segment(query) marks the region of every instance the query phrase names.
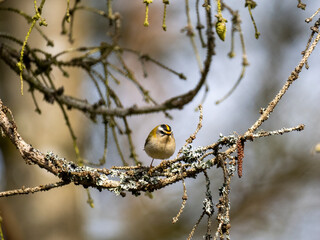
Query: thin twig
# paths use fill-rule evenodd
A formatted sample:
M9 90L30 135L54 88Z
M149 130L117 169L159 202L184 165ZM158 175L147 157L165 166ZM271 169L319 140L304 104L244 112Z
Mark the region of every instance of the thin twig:
M77 164L78 163L81 165L83 165L83 159L81 158L79 148L77 142L77 138L72 127L70 120L63 104L61 104L58 100L58 104L61 110L70 134L72 139L73 145L75 152L77 160ZM48 79L51 85L51 88L55 90L57 92L56 88L50 76L51 75L47 75L47 79ZM55 94L54 97L60 94Z
M183 187L183 191L182 202L181 207L177 215L173 218L172 222L173 224L177 222L178 221L180 216L183 211L183 209L184 209L188 198L187 193L185 182L186 181L182 180Z
M180 79L185 80L188 78L182 73L180 73L176 71L168 66L167 66L155 59L151 57L147 54L142 53L136 50L135 50L128 48L123 47L121 50L129 52L134 54L140 58L142 60L149 61L157 65L163 69L168 71L178 76L179 76Z
M186 145L191 144L196 137L197 134L202 127L203 113L203 109L201 103L198 107L200 115L199 113L199 119L196 130L195 131L186 141L185 145L180 149L177 155L177 158L182 152L183 147L188 146Z
M244 76L246 67L244 66L242 66L242 69L240 75L238 79L234 85L225 96L224 96L220 99L216 101L216 104L219 104L228 98L236 89L240 83Z
M229 239L229 230L231 226L230 223L230 201L229 197L230 189L230 185L232 174L228 170L226 166L226 159L225 155L220 155L221 159L220 158L221 164L220 164L223 170L224 180L223 184L219 190L220 190L220 194L219 203L216 205L218 209L218 214L217 218L218 222L218 227L215 234L214 239L215 240L217 240L220 236L220 239L224 239L224 235L226 235L227 239Z
M314 17L319 13L320 9L319 7L316 12L310 17L306 19L305 18L305 22L309 23L310 22L311 22Z
M234 31L238 31L240 36L240 40L242 51L242 69L240 75L238 79L234 85L225 96L224 96L220 99L216 101L216 104L219 104L228 98L236 89L244 77L246 68L249 64L247 57L245 45L244 38L241 26L241 20L238 11L233 11L229 6L224 3L222 3L225 8L233 15L232 22L232 32L231 49L228 55L229 55L230 58L234 57L235 53L234 52Z
M206 197L203 203L203 210L206 214L208 216L207 225L206 239L210 239L212 238L211 233L211 218L214 212L213 204L213 200L210 188L210 179L208 175L206 170L203 172L206 180Z
M203 68L203 67L200 55L195 42L194 36L195 36L193 28L191 21L190 15L189 0L185 0L186 11L187 21L187 25L183 31L185 30L187 32L187 36L190 38L191 44L195 54L199 69L202 74Z
M42 191L47 191L54 188L61 187L70 183L71 182L61 181L59 182L49 184L41 185L34 187L24 187L24 186L19 189L17 189L6 191L0 192L0 197L7 197L16 195L20 195L34 193Z
M187 239L187 240L191 240L195 231L197 228L202 219L205 214L204 210L196 223L192 229Z
M197 20L197 24L196 28L198 31L200 41L203 48L205 48L207 46L204 40L202 32L202 29L204 29L204 25L201 22L199 10L199 0L196 0L195 6L196 10Z
M302 59L298 65L291 74L281 89L275 97L268 105L259 118L248 130L244 135L244 136L252 134L255 131L261 126L263 122L267 120L270 116L274 109L276 107L280 100L287 91L293 82L298 79L300 73L303 67L310 55L313 51L320 39L320 32L319 32L310 47L306 52Z

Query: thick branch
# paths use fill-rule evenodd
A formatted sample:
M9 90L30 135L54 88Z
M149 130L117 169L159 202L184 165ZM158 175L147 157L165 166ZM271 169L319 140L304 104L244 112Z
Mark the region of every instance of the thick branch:
M233 135L226 137L222 137L215 143L206 147L201 147L193 150L190 145L183 147L182 151L182 156L170 161L164 161L150 172L149 167L140 166L128 167L115 167L109 170L105 169L94 168L86 166L80 166L74 163L59 157L51 152L45 154L34 148L29 144L25 142L18 132L11 111L0 101L0 127L4 133L18 149L21 155L28 164L35 164L58 177L62 180L61 184L67 184L71 182L77 185L96 188L100 190L106 189L122 195L127 191L138 194L142 191L153 191L187 178L194 178L200 173L210 168L218 163L229 154L233 152L231 149L235 146L237 137ZM299 131L303 129L302 125L299 127L270 132L263 132L252 135L252 139L271 135L281 134L293 131ZM223 146L231 146L227 151L219 153L218 151ZM35 191L29 189L28 194ZM8 196L8 194L4 193L0 196ZM108 178L117 178L115 181ZM208 155L213 157L208 159ZM27 193L22 191L21 194ZM7 116L11 116L11 120Z
M76 184L80 184L86 187L90 186L99 188L114 188L118 186L117 182L111 180L107 181L104 181L103 185L99 187L98 181L106 178L106 173L98 173L95 169L87 167L81 167L77 166L71 162L66 161L65 159L59 158L52 153L45 154L34 148L29 144L25 142L18 132L14 120L9 120L7 114L11 112L7 107L3 105L0 99L0 127L4 133L18 149L23 159L29 164L35 164L42 168L43 168L67 182L73 182Z

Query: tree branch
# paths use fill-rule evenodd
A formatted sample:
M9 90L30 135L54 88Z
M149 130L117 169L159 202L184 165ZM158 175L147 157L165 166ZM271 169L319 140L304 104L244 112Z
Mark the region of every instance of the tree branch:
M80 166L72 162L58 156L51 152L45 154L34 148L28 143L24 141L20 134L18 133L16 124L11 113L10 109L3 105L0 99L0 127L3 132L18 149L23 159L29 164L35 164L60 178L63 182L57 183L60 186L72 182L77 185L81 185L86 188L90 186L99 190L106 189L115 193L124 196L126 192L131 192L132 194L139 195L141 191L147 191L151 192L186 178L194 178L200 173L216 165L220 167L227 154L231 154L236 145L237 137L233 135L225 137L221 136L219 140L215 143L207 146L194 149L189 145L184 146L181 151L182 155L173 160L164 161L159 165L152 169L151 174L148 167L143 166L123 167L114 167L110 169L104 169L94 168L87 166ZM265 131L251 135L250 139L268 136L269 135L281 134L293 131L299 131L303 129L302 125L297 127L270 132ZM51 189L50 185L42 187L30 188L27 190L13 190L15 193L2 192L0 196L11 196L17 194L24 194ZM229 146L230 148L223 152L218 152L224 146ZM199 117L199 126L202 120L202 116ZM231 176L234 172L230 172Z
M19 189L12 190L1 192L0 193L0 197L7 197L15 195L21 195L25 194L34 193L42 191L47 191L54 188L61 187L65 185L69 184L69 182L61 181L60 182L49 184L41 185L34 187L24 187L24 186Z
M59 94L53 89L36 80L32 73L25 68L22 72L23 79L29 83L31 87L38 90L47 96L51 96L55 99L69 108L74 108L82 111L85 113L121 117L146 113L158 112L173 109L182 109L184 105L188 104L197 94L205 82L209 71L214 51L214 40L212 30L208 32L208 42L207 55L204 69L196 86L191 90L181 95L169 99L160 104L157 104L153 106L143 106L139 107L135 105L127 108L118 107L114 108L110 108L104 105L98 105L89 103L85 100L78 99L64 94ZM19 75L20 70L17 66L17 60L18 52L15 50L7 48L2 42L0 45L0 58L15 72ZM96 64L98 61L97 59L89 64L85 59L82 59L82 66L79 60L73 59L67 62L69 63L64 62L64 65L76 67L82 67L86 69L92 65ZM28 55L28 61L37 64L40 62L51 65L57 64L57 59L47 59L44 61L40 61ZM37 66L38 69L43 69L44 66Z

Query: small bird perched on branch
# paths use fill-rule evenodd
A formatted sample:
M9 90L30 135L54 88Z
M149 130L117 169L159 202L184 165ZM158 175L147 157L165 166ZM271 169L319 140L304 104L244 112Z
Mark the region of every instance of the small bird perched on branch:
M156 126L149 134L145 142L144 149L147 154L151 157L153 158L150 167L151 169L154 158L155 159L166 159L173 155L176 146L175 141L172 130L170 126L166 124L163 124Z

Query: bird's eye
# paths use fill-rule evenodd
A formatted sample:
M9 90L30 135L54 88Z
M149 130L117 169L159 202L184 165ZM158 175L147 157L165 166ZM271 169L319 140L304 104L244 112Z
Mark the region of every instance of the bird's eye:
M160 130L160 133L162 136L167 135L164 131Z

